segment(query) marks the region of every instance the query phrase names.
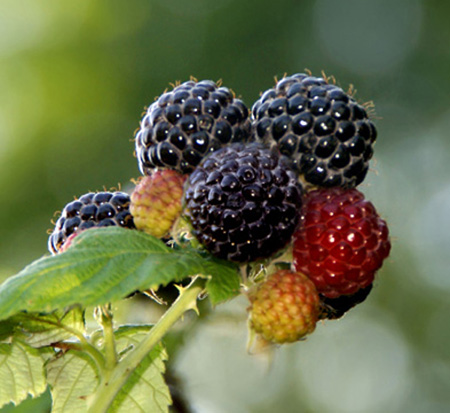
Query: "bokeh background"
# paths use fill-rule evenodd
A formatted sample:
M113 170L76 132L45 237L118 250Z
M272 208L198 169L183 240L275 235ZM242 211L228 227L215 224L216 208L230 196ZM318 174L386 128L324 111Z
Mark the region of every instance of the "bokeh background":
M47 234L53 214L74 197L90 190L115 187L131 188L130 179L139 176L132 139L144 108L172 82L190 78L221 80L251 107L261 91L273 86L273 78L310 69L316 75L333 74L344 89L353 83L360 101L375 101L379 136L369 176L360 188L390 225L394 247L368 300L339 321L322 323L307 341L278 349L271 357L246 354L245 300L238 299L219 307L190 337L174 363L197 413L347 412L450 412L450 24L450 2L435 0L277 0L134 0L62 1L1 0L0 13L0 280L16 273L28 263L46 253ZM36 401L0 411L47 411L49 398L47 394Z

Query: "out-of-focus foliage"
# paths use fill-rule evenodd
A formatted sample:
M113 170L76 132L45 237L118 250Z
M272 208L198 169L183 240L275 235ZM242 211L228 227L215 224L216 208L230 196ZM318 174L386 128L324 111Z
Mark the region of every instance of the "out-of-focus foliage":
M245 301L237 300L222 306L189 340L176 365L199 412L309 412L313 411L374 412L438 412L450 410L449 252L450 248L450 134L450 48L449 3L435 0L316 1L158 0L46 2L3 0L0 5L0 279L6 278L46 252L47 233L52 215L70 200L90 190L115 187L131 188L130 179L139 176L132 138L144 108L172 82L190 78L221 80L250 106L264 89L273 85L273 77L309 69L315 74L334 75L342 87L355 84L358 100L374 100L379 137L368 179L360 188L389 223L393 239L392 255L380 273L371 297L340 321L324 323L307 341L279 349L271 369L258 358L245 354ZM4 411L45 411L48 395L34 403Z

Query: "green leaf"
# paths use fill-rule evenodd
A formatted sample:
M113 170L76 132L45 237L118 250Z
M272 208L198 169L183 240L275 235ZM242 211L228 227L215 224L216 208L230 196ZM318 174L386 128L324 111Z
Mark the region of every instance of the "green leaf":
M10 402L17 404L26 399L30 395L33 397L40 395L46 390L47 385L45 380L43 364L43 359L37 350L17 341L14 341L10 344L0 344L0 407Z
M228 300L238 295L240 290L240 286L241 280L238 272L234 269L226 270L224 267L222 270L213 274L209 279L206 285L206 289L209 295L212 304L215 305Z
M83 412L87 412L87 397L94 392L99 383L98 374L96 367L92 360L86 353L70 350L60 357L54 358L48 362L46 366L47 372L47 379L51 388L52 402L52 413Z
M11 343L13 335L14 335L16 325L17 325L14 321L12 317L6 320L0 321L0 343Z
M208 289L215 304L236 294L236 287L239 276L235 265L209 256L203 256L194 250L188 248L175 250L168 247L161 241L142 232L115 227L108 228L98 228L83 232L74 239L73 244L66 252L54 256L41 258L28 266L18 274L4 282L0 287L0 320L22 311L50 313L55 310L78 304L83 306L100 305L120 299L137 290L155 289L172 281L180 281L189 276L196 275L211 276ZM223 282L225 287L219 288Z
M12 326L11 332L22 341L31 346L37 348L48 346L53 343L57 343L72 338L75 334L71 331L76 330L81 334L85 333L84 316L84 311L79 307L75 307L66 312L59 310L50 314L28 313L21 312L12 317L7 320L0 322L0 326L5 323L8 326Z
M108 411L112 413L127 413L133 411L153 412L158 413L168 412L168 407L172 402L168 386L166 384L163 375L165 371L165 365L164 363L167 359L167 354L162 344L158 344L152 350L143 360L132 374L115 398L113 403ZM137 345L146 337L151 326L123 326L115 332L117 350L123 357Z

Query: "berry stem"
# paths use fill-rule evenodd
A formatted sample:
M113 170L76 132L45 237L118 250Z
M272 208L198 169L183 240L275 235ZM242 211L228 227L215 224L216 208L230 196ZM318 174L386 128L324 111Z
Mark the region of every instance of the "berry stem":
M88 413L106 413L117 394L125 384L132 373L141 362L170 329L182 316L186 311L193 310L198 313L197 306L197 299L204 287L204 280L197 278L188 287L180 289L180 294L178 298L155 325L144 340L131 352L122 360L119 361L111 372L102 378L100 384L89 403Z
M105 359L102 353L83 336L82 335L80 336L76 336L79 338L81 347L84 352L86 353L92 358L96 365L98 370L101 371L104 369L105 365Z
M117 363L117 355L114 335L113 322L113 316L112 316L110 304L108 304L99 308L100 314L100 322L103 330L104 338L104 345L106 361L105 368L107 370L113 370Z

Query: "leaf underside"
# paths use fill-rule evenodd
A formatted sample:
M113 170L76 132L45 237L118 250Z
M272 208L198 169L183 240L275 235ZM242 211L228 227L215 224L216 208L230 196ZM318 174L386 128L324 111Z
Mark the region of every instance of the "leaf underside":
M10 402L17 404L24 400L30 395L35 397L41 394L45 391L47 386L44 374L43 364L44 360L39 353L39 351L17 341L8 344L4 343L0 345L0 407Z
M55 358L47 363L46 367L47 371L47 379L50 386L52 397L52 413L83 412L87 412L87 399L95 390L99 382L98 373L94 364L87 354L76 351L68 351L60 357Z
M77 330L80 334L85 333L84 312L80 307L77 306L66 311L59 310L48 314L29 313L21 312L0 323L0 329L3 324L10 327L8 336L3 339L13 337L18 338L23 342L34 348L41 348L69 339L74 336L73 330ZM6 337L6 330L4 334Z
M165 371L165 365L164 363L167 359L167 353L161 343L154 347L150 353L145 357L129 378L118 394L109 410L112 413L127 413L133 411L137 411L161 413L168 412L168 407L172 402L168 386L166 384L163 375ZM150 328L149 326L123 326L115 332L117 351L126 353L126 349L131 349L138 345L147 335Z
M52 413L79 412L87 411L90 399L94 395L99 383L99 374L95 365L86 353L70 350L47 363L47 377L50 385L52 397ZM165 364L168 355L160 342L149 353L130 376L115 398L107 412L116 413L139 411L146 412L167 413L171 400L169 389L164 380ZM152 326L143 325L133 326L121 326L114 334L116 341L116 348L120 356L119 362L147 336Z

